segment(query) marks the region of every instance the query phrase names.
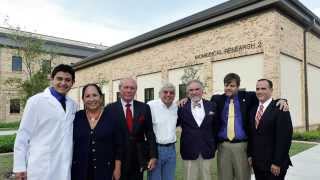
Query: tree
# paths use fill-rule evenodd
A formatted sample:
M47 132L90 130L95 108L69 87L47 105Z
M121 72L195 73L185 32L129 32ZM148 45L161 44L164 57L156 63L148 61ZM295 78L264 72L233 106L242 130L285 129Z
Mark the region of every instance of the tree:
M21 97L23 105L27 99L31 96L37 93L42 91L49 85L48 76L51 70L51 61L58 56L54 53L55 47L49 50L44 48L45 42L40 36L33 33L26 32L21 30L19 26L15 27L10 25L6 18L5 22L9 28L9 32L7 36L11 41L12 46L16 51L16 55L22 57L23 68L22 70L25 77L11 77L6 79L5 82L10 87L13 89L16 89L21 92Z
M45 69L41 69L41 70L34 73L30 78L26 80L21 83L21 89L23 93L23 95L21 99L23 103L24 104L28 98L38 93L43 91L45 88L49 86L48 75L48 74Z
M181 80L183 84L187 84L188 81L193 80L200 80L200 78L198 74L199 69L197 69L191 66L191 67L184 69L184 73L182 77L181 76Z
M179 99L184 98L186 95L186 84L191 80L199 80L200 82L199 69L192 66L189 67L184 69L184 73L181 78L182 85L182 88L179 88ZM206 93L208 89L208 80L211 80L207 78L204 78L204 81L201 83L203 83L204 93Z

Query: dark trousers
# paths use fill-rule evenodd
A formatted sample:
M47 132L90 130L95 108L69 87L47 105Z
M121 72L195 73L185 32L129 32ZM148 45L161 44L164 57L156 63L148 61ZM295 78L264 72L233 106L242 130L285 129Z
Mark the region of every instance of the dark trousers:
M275 176L272 174L270 169L268 170L264 170L260 169L257 167L253 165L254 175L255 173L255 179L258 180L284 180L285 178L286 172L287 174L287 170L285 167L284 169L282 168L281 167L279 176Z
M122 173L121 172L121 176L120 180L143 180L143 172L136 171L132 171L128 172L129 171Z
M125 150L126 150L124 157L124 159L122 159L121 166L121 176L120 180L143 180L143 170L141 173L139 165L138 156L136 141L132 140L129 140Z

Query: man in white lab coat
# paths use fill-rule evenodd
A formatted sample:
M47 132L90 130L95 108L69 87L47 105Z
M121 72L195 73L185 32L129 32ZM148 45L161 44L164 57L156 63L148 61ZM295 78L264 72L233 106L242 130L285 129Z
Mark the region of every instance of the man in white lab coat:
M17 180L70 180L70 173L72 158L72 149L73 143L72 139L73 129L73 121L77 108L76 103L66 95L71 88L75 80L75 73L71 66L62 64L54 68L51 75L51 87L49 87L43 92L35 95L28 99L24 111L18 132L16 138L14 148L14 162L13 171L15 174Z

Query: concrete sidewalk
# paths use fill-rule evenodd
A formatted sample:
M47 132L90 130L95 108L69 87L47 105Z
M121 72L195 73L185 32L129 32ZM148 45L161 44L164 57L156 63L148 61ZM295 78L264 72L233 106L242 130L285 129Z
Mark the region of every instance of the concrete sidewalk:
M320 145L317 145L292 157L291 158L293 165L293 167L289 167L287 174L285 179L290 180L320 180ZM253 174L251 180L255 180L254 176Z
M11 135L16 133L18 131L16 130L8 130L4 131L0 131L0 136L5 135Z

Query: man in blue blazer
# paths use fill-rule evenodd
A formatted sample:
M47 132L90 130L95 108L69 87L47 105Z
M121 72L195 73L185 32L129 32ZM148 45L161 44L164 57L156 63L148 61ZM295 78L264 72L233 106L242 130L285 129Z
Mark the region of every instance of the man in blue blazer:
M212 102L202 99L203 91L203 86L201 82L197 80L192 80L187 83L187 93L189 98L187 102L183 106L178 109L178 125L181 126L182 132L181 131L180 150L181 156L184 161L184 180L198 180L200 176L202 180L207 180L211 179L211 175L212 167L211 168L212 161L211 161L214 157L216 149L216 135L217 129L216 116L216 105Z

